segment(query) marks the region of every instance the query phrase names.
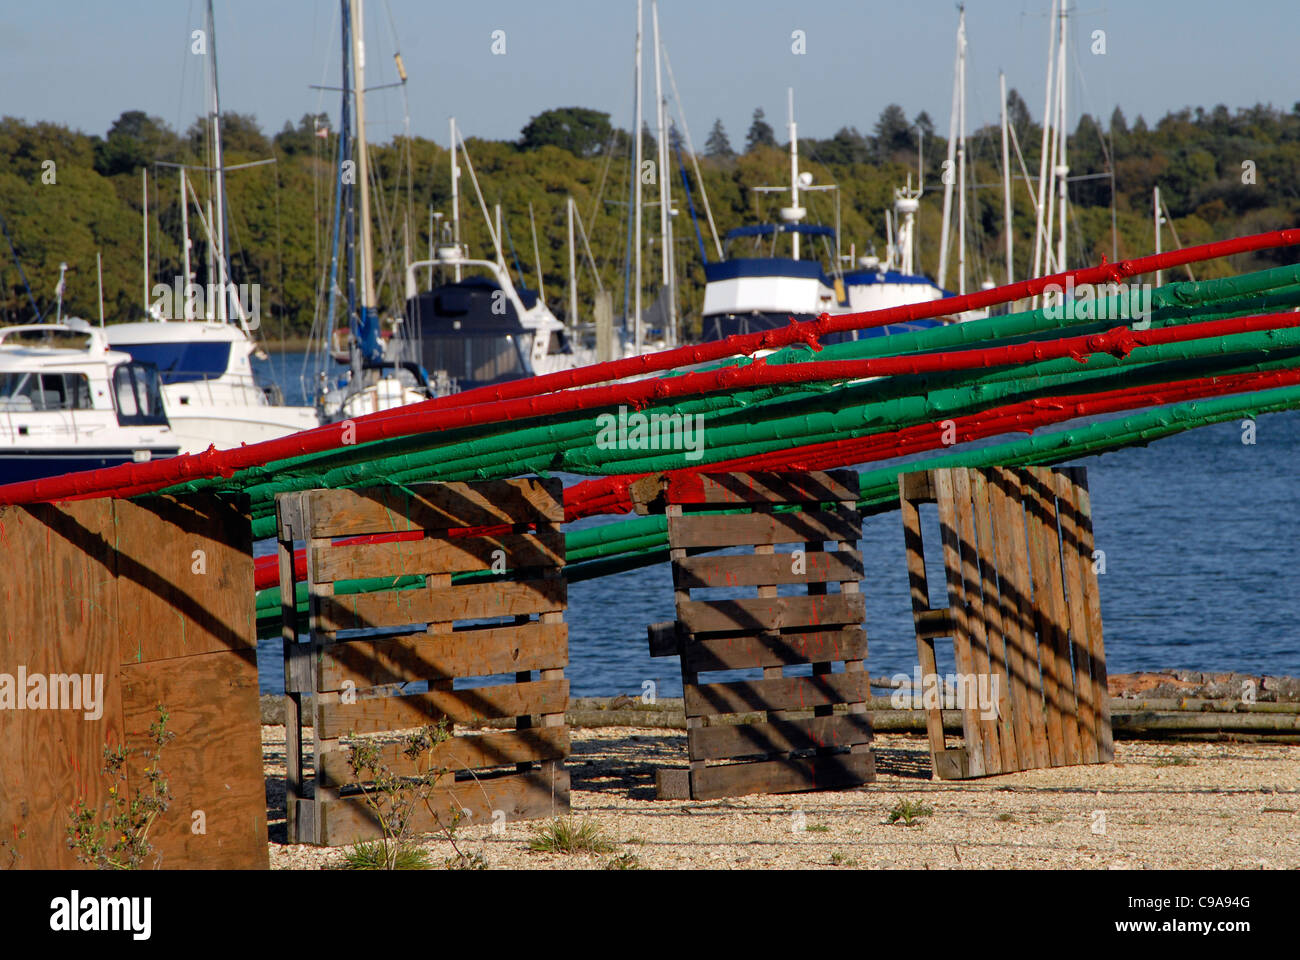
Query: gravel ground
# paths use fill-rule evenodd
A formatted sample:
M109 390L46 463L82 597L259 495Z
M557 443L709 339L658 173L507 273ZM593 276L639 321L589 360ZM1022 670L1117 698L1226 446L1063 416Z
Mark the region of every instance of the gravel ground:
M489 869L601 869L617 858L625 865L651 869L872 868L1167 868L1300 869L1300 745L1117 742L1114 764L1039 770L958 783L931 781L925 739L913 736L877 734L877 781L860 789L691 802L654 800L654 766L686 764L685 731L612 727L572 730L572 808L575 819L590 818L613 846L611 853L562 855L530 852L528 843L537 823L509 823L503 834L493 835L489 825L462 827L457 841L463 852L482 855ZM284 844L284 728L262 727L271 826L270 861L272 869L325 869L341 864L343 850ZM908 801L931 809L908 826L886 822L897 805ZM439 864L452 852L445 839L424 844Z

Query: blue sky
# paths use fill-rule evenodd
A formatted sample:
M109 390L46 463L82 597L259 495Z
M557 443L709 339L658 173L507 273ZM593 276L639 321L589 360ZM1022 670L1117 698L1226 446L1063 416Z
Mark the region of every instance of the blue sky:
M701 144L716 116L722 119L735 145L741 143L756 105L784 138L786 87L794 86L800 136L827 137L846 124L868 132L886 103L900 102L910 117L926 109L941 132L947 130L957 12L951 0L883 3L876 0L661 0L661 28L694 140ZM514 138L531 116L551 107L578 105L609 111L618 125L631 127L635 0L366 0L369 84L393 80L393 28L409 74L408 98L412 133L446 143L448 117L455 115L467 137ZM1290 65L1300 36L1300 12L1291 0L1082 0L1072 7L1071 122L1084 110L1107 117L1118 102L1132 121L1139 112L1151 120L1181 106L1269 102L1288 110L1300 96ZM0 10L0 114L57 122L100 135L124 109L141 109L183 128L202 110L201 61L189 53L191 31L204 25L201 0L6 0ZM338 3L332 0L218 0L216 10L223 108L254 114L268 133L316 108L337 114L338 96L308 89L311 83L338 83ZM1048 0L969 0L969 122L971 127L997 120L997 72L1002 68L1038 118L1043 108ZM383 141L402 130L402 100L393 93L370 97L370 137ZM646 0L646 97L654 92L648 7ZM1090 54L1092 31L1106 31L1106 55ZM806 55L792 53L792 32L804 31ZM505 30L505 55L491 53L495 30Z

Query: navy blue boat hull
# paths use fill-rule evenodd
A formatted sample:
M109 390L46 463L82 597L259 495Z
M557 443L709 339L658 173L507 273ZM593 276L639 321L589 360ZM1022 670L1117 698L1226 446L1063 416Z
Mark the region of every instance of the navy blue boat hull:
M0 451L0 483L21 482L134 462L133 451L116 448L79 448L44 450L15 448ZM177 455L179 447L151 449L152 460L165 459Z

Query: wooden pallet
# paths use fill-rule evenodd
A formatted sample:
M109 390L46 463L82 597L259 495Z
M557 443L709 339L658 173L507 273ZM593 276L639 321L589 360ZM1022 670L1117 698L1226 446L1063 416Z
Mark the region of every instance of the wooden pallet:
M513 719L515 728L453 737L421 760L418 768L445 767L449 770L414 815L413 832L427 832L458 810L471 823L522 819L568 812L569 782L563 761L570 751L567 726L567 626L562 620L567 601L561 482L526 479L287 493L277 497L282 597L294 597L293 540L305 540L309 597L308 642L299 642L295 607L282 606L286 691L288 833L291 841L335 845L382 835L349 765L346 738L416 728L446 720L452 733L503 718ZM394 589L350 594L335 591L339 581L392 577ZM312 711L313 780L307 781L302 745L303 710ZM390 734L383 758L399 774L417 771ZM409 538L382 542L348 542L395 531ZM459 689L455 680L491 677L493 685ZM401 684L427 681L428 692L407 693ZM483 577L453 584L453 575L476 573ZM414 577L423 579L415 588L401 588Z
M698 799L855 786L874 780L871 725L865 709L869 695L861 581L863 560L855 545L860 536L857 475L850 470L825 473L741 473L646 479L633 487L633 500L641 512L666 512L678 620L650 627L651 656L680 655L690 760L689 769L658 771L658 792L661 799ZM763 679L702 683L700 673L762 667ZM696 599L700 590L755 587L756 596L721 600ZM727 723L729 714L765 712L764 722ZM742 546L753 549L744 555L702 556L703 551ZM810 663L812 676L785 676L785 668ZM802 595L779 595L778 586L794 584L807 588ZM800 554L776 550L777 544L796 544ZM835 661L844 663L844 672L832 672Z
M1112 761L1113 748L1089 495L1084 468L973 469L953 468L900 474L900 495L921 676L937 678L935 639L951 636L957 676L965 688L961 703L964 744L950 749L945 742L939 703L927 703L927 728L936 777L944 779L970 778L1033 768ZM949 601L945 608L931 608L918 504L937 502ZM996 711L969 693L983 690L996 702Z

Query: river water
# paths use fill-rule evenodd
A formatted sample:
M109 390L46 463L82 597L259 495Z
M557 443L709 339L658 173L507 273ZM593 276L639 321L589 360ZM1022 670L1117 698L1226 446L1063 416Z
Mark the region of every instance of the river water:
M1236 421L1198 429L1153 444L1076 461L1088 469L1097 548L1105 553L1105 571L1099 578L1108 668L1112 673L1173 668L1300 675L1300 492L1295 469L1300 448L1299 411L1265 416L1258 421L1253 444L1242 443L1246 432ZM651 681L658 696L681 696L677 659L648 657L646 624L673 619L673 592L667 563L652 567L573 585L569 589L570 663L567 671L573 696L640 695ZM864 556L868 669L873 677L912 672L916 657L901 521L897 512L865 518L860 546ZM281 383L288 402L300 402L300 354L272 354L259 372ZM278 638L259 645L259 667L263 692L283 690ZM943 578L941 567L931 563L932 602L938 602ZM937 540L927 539L932 562L938 558ZM584 525L620 519L591 518Z

